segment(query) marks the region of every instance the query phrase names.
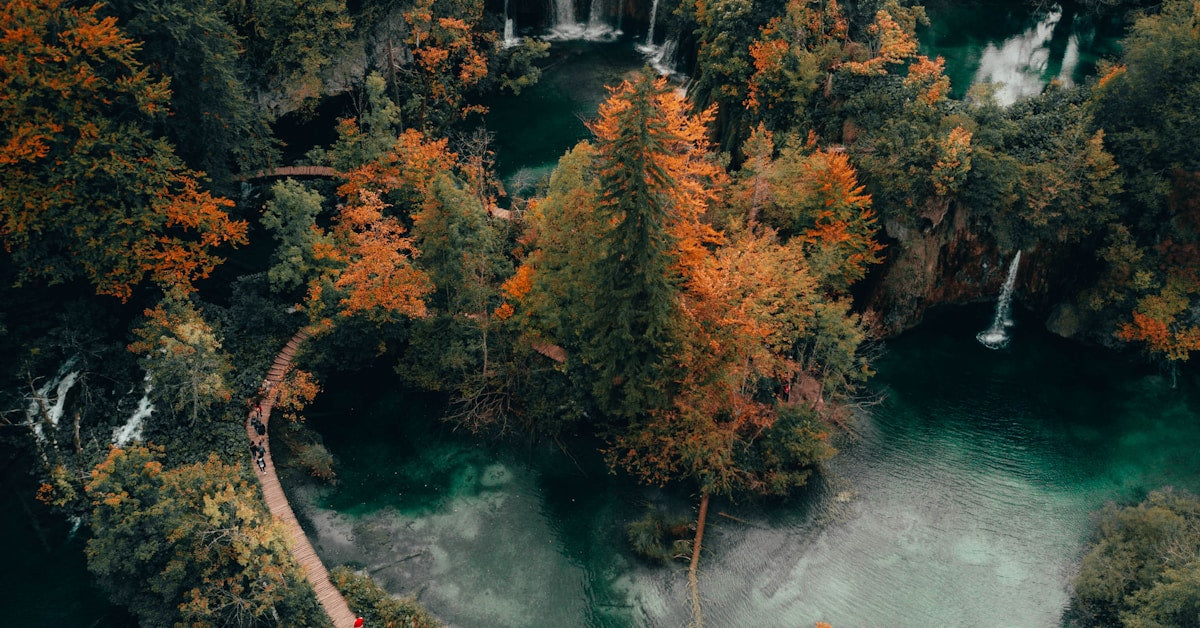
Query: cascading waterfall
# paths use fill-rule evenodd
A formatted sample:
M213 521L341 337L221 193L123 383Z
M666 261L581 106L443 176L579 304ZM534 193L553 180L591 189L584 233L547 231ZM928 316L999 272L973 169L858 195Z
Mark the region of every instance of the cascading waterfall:
M588 22L585 31L585 38L590 39L601 39L616 35L616 31L605 21L610 12L606 0L593 0L590 9Z
M613 13L608 4L611 0L593 0L590 6L586 23L581 23L576 20L575 8L572 0L554 0L554 22L545 38L552 41L582 40L591 41L613 41L621 34L620 30L607 23L608 17Z
M675 39L665 41L661 46L650 46L646 53L646 57L649 64L659 74L663 76L670 76L675 74L677 43Z
M652 3L649 20L649 25L645 45L652 47L654 44L654 35L657 9L658 5L658 0L652 0Z
M999 349L1004 347L1010 342L1006 329L1014 324L1010 316L1012 296L1022 251L1018 251L1010 263L1007 277L999 296L991 326L977 335L977 340L985 346L991 349Z
M505 48L511 47L517 44L518 40L515 36L515 25L514 20L510 18L506 18L505 22L503 44Z
M659 0L652 0L647 34L644 42L636 47L644 56L648 64L663 76L671 76L675 74L675 59L678 43L675 38L665 39L661 45L655 45L655 33Z
M505 0L504 5L504 16L505 20L503 36L503 47L508 48L515 45L519 42L515 36L515 20L509 17L509 1Z
M554 0L554 24L552 30L555 34L561 32L565 34L578 27L576 20L573 0Z

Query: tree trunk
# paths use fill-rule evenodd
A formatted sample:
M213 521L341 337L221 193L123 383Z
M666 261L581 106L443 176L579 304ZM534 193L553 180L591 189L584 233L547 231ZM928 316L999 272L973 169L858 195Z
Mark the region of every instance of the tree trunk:
M697 628L702 628L702 619L699 594L697 571L701 549L706 517L710 496L708 491L702 492L697 521L696 532L688 575L692 599L693 625Z

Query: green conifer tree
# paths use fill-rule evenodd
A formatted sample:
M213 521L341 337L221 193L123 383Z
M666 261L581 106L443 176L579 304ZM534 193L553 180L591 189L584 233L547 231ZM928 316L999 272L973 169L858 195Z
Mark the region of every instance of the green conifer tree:
M598 298L594 316L587 322L585 358L598 372L595 389L600 406L612 414L628 416L665 404L667 397L663 383L676 333L673 321L681 283L672 254L677 245L668 228L669 190L675 183L661 162L675 138L663 112L655 104L667 88L643 75L636 82L623 84L600 109L600 118L592 127L599 138L598 157L602 194L598 211L613 226L601 236L604 253L594 268L594 284Z

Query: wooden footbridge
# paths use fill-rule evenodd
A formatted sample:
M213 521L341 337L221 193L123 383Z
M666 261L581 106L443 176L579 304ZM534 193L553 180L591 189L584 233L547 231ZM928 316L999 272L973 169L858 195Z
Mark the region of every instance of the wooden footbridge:
M265 472L256 470L265 500L273 517L284 525L290 538L290 550L293 557L301 566L320 603L336 628L352 628L356 618L342 595L331 582L326 569L298 522L277 477L270 450L269 435L259 437L251 422L257 411L252 408L245 425L249 439L265 448ZM307 329L301 329L287 343L276 357L259 391L262 423L269 427L271 410L278 394L278 386L289 369L294 355L299 347L309 336Z

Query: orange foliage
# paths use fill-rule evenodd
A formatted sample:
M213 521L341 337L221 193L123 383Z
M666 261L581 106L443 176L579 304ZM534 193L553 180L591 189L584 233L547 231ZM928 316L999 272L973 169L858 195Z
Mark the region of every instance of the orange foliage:
M276 388L277 394L274 404L273 409L279 411L282 416L292 422L303 421L302 411L314 400L321 390L320 386L314 375L310 372L298 369L292 369Z
M796 76L806 73L829 71L841 52L830 53L832 43L839 45L847 40L849 26L836 1L815 3L804 0L789 0L785 15L773 18L763 27L760 37L751 43L749 50L755 70L749 79L745 106L756 110L763 106L771 110L778 103L797 96Z
M956 191L965 180L967 172L971 169L971 146L972 134L960 126L956 126L948 135L946 139L938 142L938 159L932 170L932 177L935 193L941 196L948 195Z
M700 219L717 199L717 191L727 183L724 169L712 158L708 127L715 115L715 106L695 115L690 114L690 106L686 99L668 86L665 78L659 78L654 83L656 120L647 123L659 125L663 136L677 138L646 157L672 184L665 191L668 197L668 229L679 247L676 254L677 266L686 278L707 254L707 246L720 243L723 237ZM588 125L601 142L614 142L618 137L618 115L631 106L626 95L633 93L634 85L625 80L620 86L610 89L610 98L600 106L598 119Z
M789 356L792 340L803 331L806 318L813 314L806 296L816 289L816 281L804 270L805 262L796 248L776 244L775 235L768 229L762 234L745 233L704 260L690 281L682 305L684 335L675 359L681 379L671 408L656 412L647 422L614 439L609 455L619 464L648 483L661 484L680 476L680 472L699 478L706 488L725 494L734 486L755 485L758 481L735 463L735 451L775 422L775 405L754 398L762 378L788 380L797 372L797 365Z
M427 196L436 174L453 168L457 155L447 149L448 139L430 140L419 131L411 129L402 132L390 151L381 159L369 162L341 175L345 182L337 189L340 196L353 199L360 190L371 190L379 193L397 191L416 200ZM342 123L354 125L353 121L348 120Z
M1098 87L1104 87L1115 78L1125 73L1126 69L1126 65L1121 64L1112 65L1106 72L1105 71L1098 81Z
M503 321L509 319L515 314L515 310L511 304L506 302L503 303L493 311L493 316L497 319Z
M748 84L748 93L745 103L746 107L757 110L761 104L759 96L763 86L763 77L779 73L783 68L784 60L789 50L789 44L784 39L767 39L778 27L779 18L774 18L763 31L763 39L755 40L751 45L749 51L753 60L755 71ZM770 94L771 98L768 102L768 108L773 108L773 101L781 95L778 90Z
M861 62L851 61L844 62L842 66L857 75L886 75L888 64L898 64L915 55L918 49L917 40L905 29L896 20L888 11L880 9L876 14L875 20L866 30L871 51L870 59Z
M908 75L904 80L904 85L922 90L918 96L918 100L927 105L932 106L946 97L950 89L950 79L944 75L945 60L940 56L931 61L928 57L921 55L909 66Z
M502 284L501 288L504 294L509 298L518 301L522 300L531 291L533 286L534 270L533 266L528 264L524 264L517 268L514 274Z
M474 28L482 19L481 4L468 4L455 7L461 13L450 17L435 17L434 11L438 4L432 0L418 0L413 8L403 13L409 32L406 43L412 48L420 72L420 80L431 105L442 108L458 117L463 117L472 112L487 112L482 105L463 106L464 93L488 75L487 58L481 51L494 41L494 33L482 35Z
M1160 293L1145 297L1139 302L1137 310L1132 313L1132 322L1123 323L1117 333L1118 338L1127 342L1144 342L1152 353L1160 354L1171 362L1188 360L1192 351L1200 350L1200 327L1179 322L1176 317L1188 308L1188 298L1171 284Z
M395 218L382 216L385 205L376 193L363 190L356 202L348 202L343 208L335 233L346 246L342 253L347 264L333 284L345 293L339 302L343 316L351 316L361 313L375 321L392 321L395 315L421 317L426 314L424 298L433 288L427 276L411 264L411 260L418 252L411 239L403 236L404 228Z
M823 206L812 218L813 224L801 237L805 245L825 248L834 247L841 265L837 274L841 276L846 287L865 276L867 266L878 263L883 246L875 240L876 223L875 214L871 207L871 196L864 193L865 188L858 183L856 172L845 153L825 150L819 150L803 163L802 170L813 194L822 201Z
M117 30L115 18L98 18L99 4L85 9L66 6L62 0L25 0L5 3L0 15L0 165L4 166L0 179L0 236L7 250L23 257L26 273L59 281L81 271L94 285L98 293L128 299L134 286L147 277L164 285L190 289L191 282L207 276L222 260L211 251L227 243L245 243L246 223L230 220L225 210L233 203L200 190L197 179L203 174L186 170L165 144L149 139L135 124L110 119L130 120L164 111L169 95L166 80L156 81L133 59L138 45ZM38 258L46 250L62 251L61 258Z

